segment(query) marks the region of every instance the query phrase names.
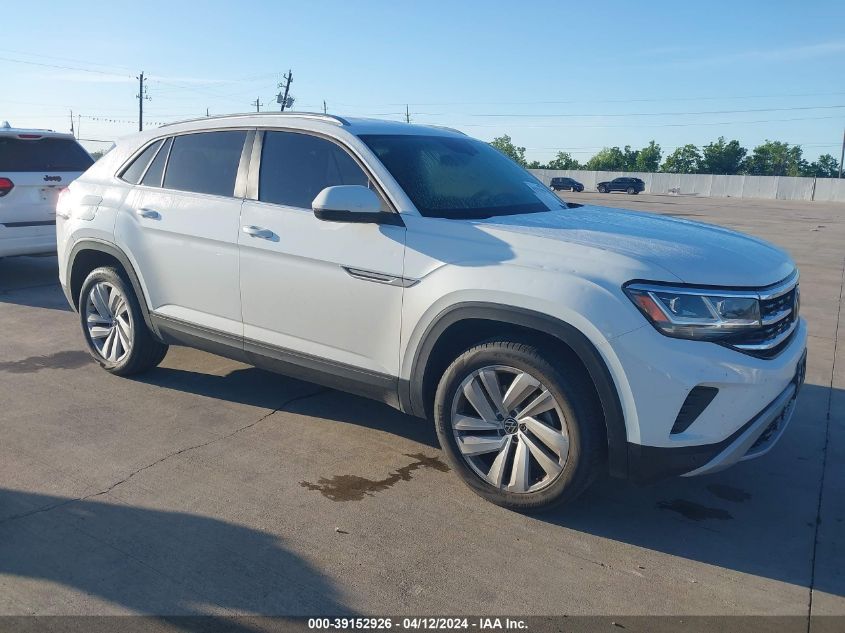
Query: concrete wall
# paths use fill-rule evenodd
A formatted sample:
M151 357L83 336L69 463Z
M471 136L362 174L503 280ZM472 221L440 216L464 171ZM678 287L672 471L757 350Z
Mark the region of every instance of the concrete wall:
M845 202L845 179L754 176L731 175L618 172L608 172L573 170L540 170L529 170L547 185L554 176L568 176L584 184L586 190L595 190L598 182L607 181L620 176L638 177L645 181L646 193L677 193L681 195L695 195L717 197L731 197L834 202Z

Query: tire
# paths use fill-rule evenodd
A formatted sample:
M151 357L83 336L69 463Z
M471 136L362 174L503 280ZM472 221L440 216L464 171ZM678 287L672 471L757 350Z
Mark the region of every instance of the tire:
M462 353L447 369L441 379L435 396L434 411L435 426L441 445L452 468L475 493L494 504L520 512L544 510L570 502L583 492L601 471L604 454L604 425L600 406L589 378L582 371L566 372L565 358L555 364L538 346L529 342L503 339L479 344ZM496 407L497 396L490 396L492 387L502 398L504 408ZM528 468L515 468L527 458ZM466 393L480 406L475 408ZM518 412L530 410L526 418Z
M157 340L146 324L138 300L130 283L114 267L100 267L91 272L83 283L78 302L81 327L90 353L103 369L115 375L126 376L144 372L158 365L166 355L169 347Z
M607 193L608 191L606 187L604 186L599 186L598 188L598 192L603 193Z
M633 195L637 193L636 189L634 187L630 187L626 190L629 195Z

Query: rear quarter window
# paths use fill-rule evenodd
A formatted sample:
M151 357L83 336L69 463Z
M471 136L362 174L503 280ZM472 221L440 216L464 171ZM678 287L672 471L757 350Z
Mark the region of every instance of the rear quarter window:
M79 172L87 170L94 162L90 155L74 140L59 138L45 138L34 140L21 139L13 137L0 137L0 171L11 172Z
M134 184L138 184L148 164L162 143L162 141L158 140L146 148L123 172L121 176L125 181Z

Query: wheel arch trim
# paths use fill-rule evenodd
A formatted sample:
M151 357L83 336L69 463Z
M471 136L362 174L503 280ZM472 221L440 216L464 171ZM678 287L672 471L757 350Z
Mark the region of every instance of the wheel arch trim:
M423 385L426 368L439 338L451 326L463 320L480 319L495 321L527 328L553 336L571 349L585 366L596 388L604 415L608 445L608 463L611 476L626 477L628 472L627 437L625 418L617 387L606 362L597 348L587 336L575 327L555 317L524 308L479 302L462 302L445 308L428 324L412 354L409 380L400 380L399 395L402 410L421 417L425 415Z
M78 311L77 298L72 296L71 283L75 263L78 255L84 251L97 251L113 257L121 264L131 284L139 303L144 320L148 328L154 333L156 337L160 338L159 332L150 316L149 307L144 289L132 263L127 255L119 248L113 244L99 240L87 238L76 242L70 252L66 269L66 277L62 286L68 301L74 310Z

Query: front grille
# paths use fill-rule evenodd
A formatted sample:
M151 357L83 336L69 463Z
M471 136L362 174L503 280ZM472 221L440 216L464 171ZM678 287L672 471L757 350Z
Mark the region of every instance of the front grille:
M791 310L795 307L795 300L798 289L797 285L784 294L771 299L765 299L760 302L761 315L764 320L775 317L784 311Z
M781 352L790 342L797 326L800 303L800 292L796 273L786 280L772 287L760 291L760 308L763 325L759 328L743 332L727 339L722 342L737 350L761 358L772 358Z

